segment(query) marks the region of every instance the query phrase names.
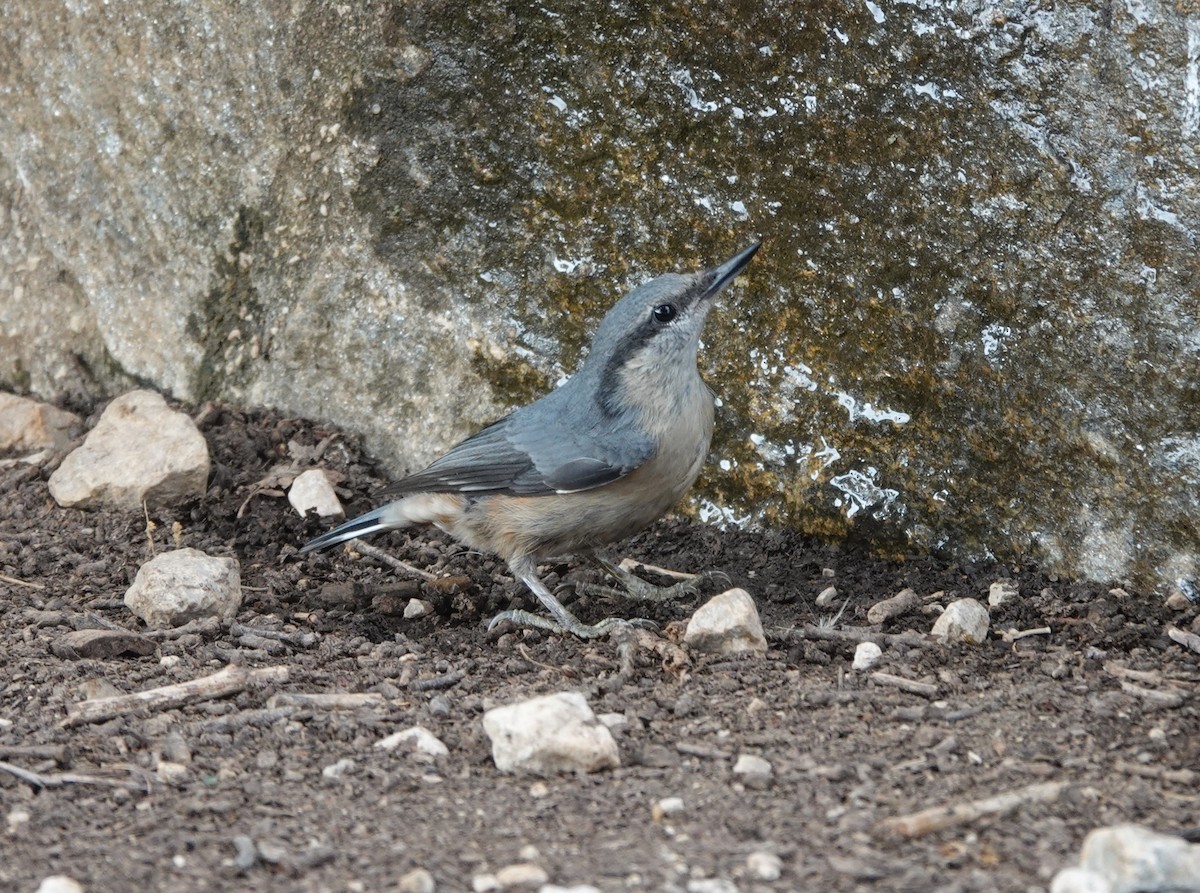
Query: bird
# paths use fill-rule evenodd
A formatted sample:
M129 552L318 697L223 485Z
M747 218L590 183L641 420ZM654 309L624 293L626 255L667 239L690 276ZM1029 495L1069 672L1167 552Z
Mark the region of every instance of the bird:
M503 621L586 639L599 638L626 624L654 626L647 621L610 617L589 625L576 618L546 586L537 573L539 559L576 553L592 560L620 581L630 597L656 600L676 594L678 587L657 588L605 559L597 550L639 532L669 511L694 484L708 455L714 424L714 395L698 370L698 350L706 319L715 302L759 250L762 240L758 239L720 265L699 272L669 273L645 282L620 298L602 318L579 369L559 387L479 430L424 468L382 491L391 501L309 541L298 551L302 555L377 532L433 524L471 548L498 555L543 605L549 616L513 609L501 612L488 624L491 630Z

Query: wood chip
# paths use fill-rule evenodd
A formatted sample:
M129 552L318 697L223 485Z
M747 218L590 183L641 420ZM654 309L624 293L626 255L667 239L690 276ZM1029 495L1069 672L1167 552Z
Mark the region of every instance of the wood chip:
M142 710L154 711L174 708L192 702L215 699L239 692L253 685L287 682L289 674L288 668L281 666L250 669L240 665L229 665L214 674L185 682L134 693L79 702L71 707L61 725L68 728L84 724L103 721Z
M910 679L879 671L870 674L870 679L878 684L886 685L900 689L907 692L927 697L936 697L939 690L937 685Z
M1177 643L1194 652L1200 653L1200 636L1174 627L1167 628L1167 636Z
M908 815L885 820L878 825L880 831L907 838L916 838L938 830L973 822L983 817L1006 813L1029 803L1050 802L1056 800L1069 785L1065 780L1039 783L978 800L941 805Z

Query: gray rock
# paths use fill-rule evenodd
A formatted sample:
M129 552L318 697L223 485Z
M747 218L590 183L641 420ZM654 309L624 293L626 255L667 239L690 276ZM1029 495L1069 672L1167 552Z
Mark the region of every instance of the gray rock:
M950 603L934 623L931 631L933 635L942 637L947 641L960 641L976 644L985 642L990 626L990 618L986 607L975 599L965 598Z
M1093 830L1085 839L1081 849L1080 867L1106 879L1114 893L1192 893L1200 890L1200 845L1191 844L1179 837L1159 833L1137 825L1125 824Z
M714 597L694 612L686 627L684 642L694 650L722 654L731 654L749 651L759 654L765 653L767 645L756 606L751 596L743 589L731 589Z
M432 874L424 868L418 868L407 873L400 878L397 883L397 893L435 893L436 886Z
M1106 878L1094 872L1077 867L1064 869L1056 874L1050 886L1050 893L1112 893L1112 887Z
M188 415L170 409L161 395L150 391L133 391L113 400L105 409L99 421L80 447L69 454L50 477L48 490L59 504L66 507L109 507L121 509L140 509L144 501L154 505L173 505L188 497L203 495L206 490L210 461L206 442Z
M500 888L504 890L517 890L538 888L549 880L548 873L538 865L526 862L505 865L496 871L495 878Z
M415 598L410 598L403 611L403 617L406 619L417 619L427 616L433 612L434 608L433 604L426 600Z
M773 765L767 760L759 756L750 754L740 754L733 768L733 773L748 787L761 789L767 787L771 780L773 772Z
M483 728L492 743L493 759L498 769L507 772L523 771L541 775L551 775L566 772L592 772L621 765L617 746L609 730L598 722L582 694L575 692L563 692L535 698L515 704L491 709L483 715Z
M869 670L877 664L882 656L882 648L873 642L861 642L856 647L851 669L862 672Z
M783 866L783 861L777 854L766 851L758 850L748 854L746 861L747 868L751 876L757 880L766 881L778 880L782 874Z
M186 548L161 554L142 565L124 597L125 605L152 628L179 626L192 620L208 617L231 619L241 606L240 569L236 559L211 557L196 549Z
M314 512L320 517L343 517L345 512L331 482L325 472L320 469L308 469L295 478L288 490L288 501L302 517L310 511Z
M1019 594L1019 589L1016 583L1010 580L999 580L989 585L988 604L991 607L997 607L1015 599Z
M7 393L0 392L0 453L30 453L65 446L82 426L82 420L76 415L48 404Z
M796 16L790 4L755 4L731 29L728 5L566 10L551 19L536 6L482 0L473 15L446 15L430 0L406 4L405 28L381 28L372 6L191 2L165 15L156 0L129 0L94 28L53 4L3 1L5 28L24 37L0 48L8 91L0 126L0 383L40 395L117 393L135 378L184 399L230 398L326 418L359 432L396 474L421 465L450 443L575 367L585 330L622 287L655 272L717 260L752 232L768 236L747 291L709 323L704 365L724 371L724 430L700 505L712 516L753 514L828 534L868 521L889 539L979 556L998 543L1027 544L1058 569L1099 579L1196 579L1200 560L1191 522L1200 512L1200 428L1192 384L1200 353L1192 278L1200 189L1195 146L1200 120L1187 49L1196 18L1188 3L882 4L835 0ZM691 32L725 35L682 64L660 50ZM562 78L560 46L572 47L572 72L601 72L619 51L624 76ZM768 341L745 322L765 312L776 321Z
M835 602L838 598L838 589L834 586L828 586L819 593L814 601L817 607L827 607Z

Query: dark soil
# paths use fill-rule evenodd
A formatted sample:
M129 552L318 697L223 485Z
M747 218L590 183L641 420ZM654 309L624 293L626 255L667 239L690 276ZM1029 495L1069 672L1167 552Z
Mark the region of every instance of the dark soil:
M168 890L392 891L412 868L428 868L441 891L470 891L474 876L531 858L559 885L590 884L602 890L942 891L1043 890L1093 827L1132 820L1168 832L1200 826L1195 769L1200 769L1199 657L1167 638L1166 628L1197 629L1197 610L1172 611L1148 594L1058 579L1031 567L953 564L924 556L891 562L780 531L719 530L671 519L620 547L620 554L687 571L719 570L756 597L772 647L764 659L693 655L683 667L643 647L622 685L619 645L509 629L487 633L486 620L512 604L539 609L499 563L430 532L376 537L372 544L443 578L433 584L404 578L374 560L342 551L297 559L296 548L328 525L295 515L271 471L313 461L313 447L335 433L308 422L210 405L195 415L215 460L208 495L176 509L138 513L70 511L55 506L45 484L53 464L0 468L0 761L36 774L31 780L0 770L0 890L33 891L45 876L66 873L95 891ZM74 659L64 644L73 629L141 626L120 601L142 561L180 544L240 560L245 599L237 624L155 641L153 654ZM498 773L480 722L484 709L544 692L581 689L597 713L622 713L628 721L615 730L624 765L592 776L537 779ZM937 686L933 696L908 693L850 669L855 644L805 638L793 632L832 618L838 607L816 608L815 596L832 583L849 601L835 628L864 627L869 606L911 586L927 606L887 622L882 632L929 631L938 605L968 595L986 602L989 584L1005 577L1019 584L1020 597L992 611L992 638L983 646L888 643L878 670ZM289 669L288 681L189 706L65 728L67 708L86 697L147 689L211 674L231 661ZM880 823L939 804L971 802L1050 780L1070 783L1060 795L907 840ZM341 473L348 512L365 510L385 480L350 437L333 436L319 463ZM451 749L437 759L373 747L380 738L414 723L428 727ZM291 705L277 695L375 691L383 700L353 709ZM769 786L747 790L731 771L738 754L761 754L775 767ZM652 609L665 638L676 637L701 597ZM580 596L571 606L585 621L642 608ZM756 850L783 857L779 880L755 880L745 861ZM400 613L414 594L436 605L429 617L407 621ZM566 562L547 569L551 586L590 573ZM663 817L654 806L664 797L682 798L683 811ZM1052 632L1004 642L1001 631L1044 627ZM179 776L159 773L161 759L186 766ZM353 762L336 778L321 771L345 758ZM272 638L263 631L317 635Z

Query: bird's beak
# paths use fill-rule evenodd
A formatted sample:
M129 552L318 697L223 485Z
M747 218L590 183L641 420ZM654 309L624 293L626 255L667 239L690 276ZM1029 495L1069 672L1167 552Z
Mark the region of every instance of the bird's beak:
M757 239L748 247L724 263L706 272L704 276L707 283L700 297L701 301L715 298L728 284L732 282L741 271L749 262L761 246L761 240Z

